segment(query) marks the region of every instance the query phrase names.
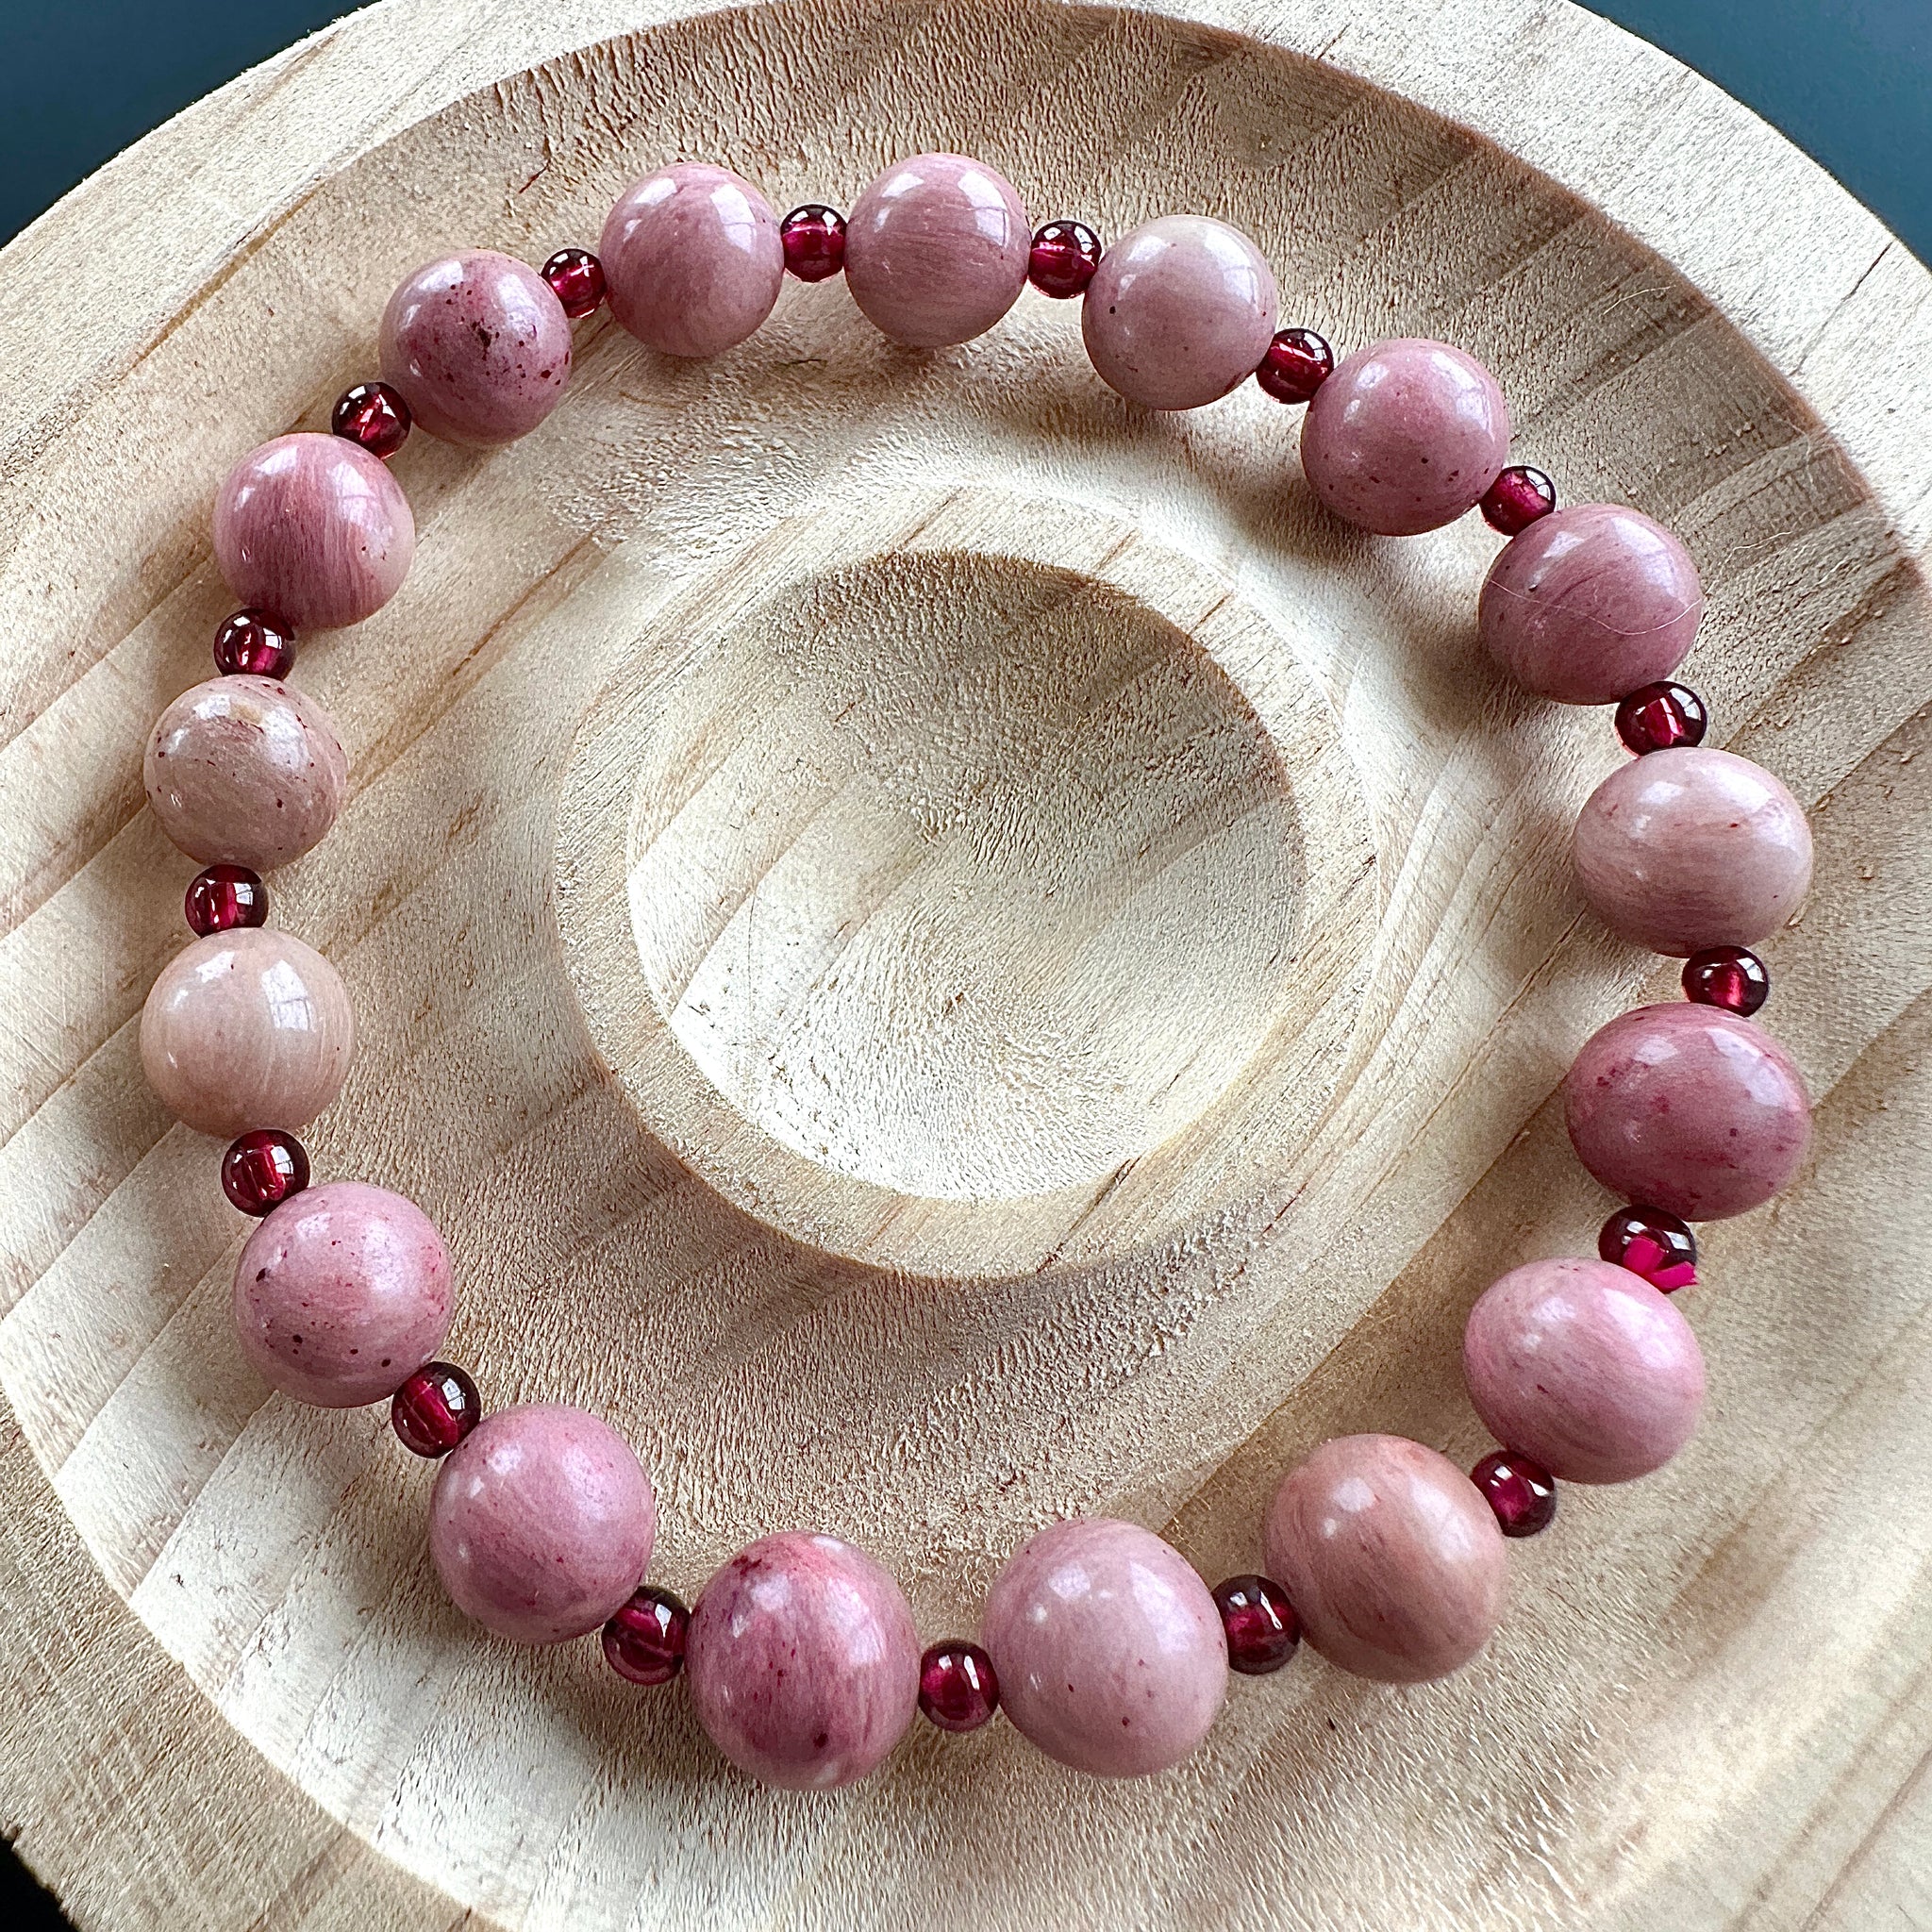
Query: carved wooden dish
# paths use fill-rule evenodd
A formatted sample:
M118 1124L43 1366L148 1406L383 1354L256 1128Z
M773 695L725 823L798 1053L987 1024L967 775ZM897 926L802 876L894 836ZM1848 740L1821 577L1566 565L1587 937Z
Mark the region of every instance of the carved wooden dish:
M1921 267L1807 163L1723 95L1587 14L1528 0L1226 0L1190 18L1017 0L974 7L791 0L708 15L664 0L387 0L246 77L134 149L7 250L0 283L2 945L0 1820L88 1927L787 1926L1845 1927L1905 1923L1932 1898L1928 1090L1932 1090L1932 291ZM1819 1100L1813 1163L1777 1208L1713 1228L1691 1309L1714 1378L1702 1437L1654 1481L1567 1495L1557 1530L1517 1552L1513 1614L1488 1656L1449 1683L1396 1693L1305 1658L1280 1679L1241 1684L1197 1760L1140 1786L1084 1782L999 1725L962 1740L918 1728L876 1778L835 1799L755 1790L708 1748L680 1692L639 1695L587 1644L528 1654L486 1641L445 1604L422 1544L427 1477L372 1411L327 1415L266 1399L226 1333L237 1227L208 1144L166 1121L139 1076L134 1024L192 872L141 807L139 744L228 607L208 555L208 505L228 463L365 376L386 291L436 249L588 242L626 178L679 155L740 168L776 204L850 200L889 158L941 145L985 155L1044 219L1209 211L1251 232L1280 271L1287 314L1344 342L1427 332L1483 356L1566 498L1632 501L1686 537L1712 599L1690 669L1718 729L1816 806L1817 890L1771 951L1774 1025ZM297 673L342 725L356 789L335 835L275 883L276 919L329 952L355 993L365 1046L345 1095L309 1138L320 1169L405 1190L447 1231L463 1295L451 1346L493 1399L577 1399L627 1429L659 1483L659 1579L685 1591L752 1535L804 1524L854 1536L899 1574L928 1639L965 1628L1002 1557L1058 1512L1121 1512L1170 1534L1209 1578L1250 1566L1272 1482L1324 1434L1386 1427L1471 1459L1482 1444L1455 1361L1464 1309L1505 1267L1588 1245L1608 1204L1570 1156L1550 1094L1583 1037L1671 977L1584 915L1565 858L1575 806L1620 757L1605 716L1530 703L1491 673L1473 634L1487 529L1376 541L1332 523L1300 482L1293 415L1253 390L1181 419L1129 409L1086 366L1074 308L1033 296L960 351L904 353L861 325L840 284L789 288L767 328L713 364L660 361L601 319L581 328L571 395L539 434L487 459L415 438L396 464L423 531L415 573L375 621L307 645Z

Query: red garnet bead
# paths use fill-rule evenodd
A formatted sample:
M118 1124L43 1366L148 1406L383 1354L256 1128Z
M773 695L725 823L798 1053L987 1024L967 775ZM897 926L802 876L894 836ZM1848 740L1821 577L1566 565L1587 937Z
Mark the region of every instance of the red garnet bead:
M291 1134L280 1129L262 1129L243 1134L229 1146L221 1164L222 1187L234 1207L245 1213L259 1218L308 1185L310 1171L307 1153Z
M286 677L294 661L294 632L266 612L257 609L244 609L231 614L218 628L213 645L214 662L222 675L256 675L277 679Z
M602 1631L602 1645L610 1667L628 1681L644 1686L659 1686L678 1674L685 1660L690 1615L685 1605L674 1592L643 1585L608 1619Z
M990 1656L981 1646L963 1640L950 1640L929 1646L921 1657L918 1706L929 1721L942 1730L958 1734L978 1728L991 1719L999 1704L998 1679Z
M779 225L785 270L803 282L815 283L827 279L843 270L846 246L846 224L841 213L826 205L806 204L791 210Z
M1490 1506L1505 1537L1521 1538L1535 1535L1547 1527L1557 1513L1557 1500L1555 1479L1535 1461L1508 1450L1499 1450L1483 1457L1471 1472L1471 1479Z
M1248 1574L1226 1578L1210 1592L1222 1618L1227 1647L1229 1668L1253 1676L1271 1673L1284 1666L1297 1651L1301 1633L1300 1621L1281 1585L1263 1575Z
M1095 230L1078 221L1059 220L1041 226L1032 238L1028 258L1028 278L1034 287L1052 299L1067 299L1083 294L1098 268L1103 249Z
M476 1384L463 1370L448 1362L433 1361L416 1370L393 1392L390 1416L394 1432L407 1447L419 1456L430 1458L441 1457L461 1443L481 1418L482 1407Z
M359 446L370 454L387 461L399 451L409 435L412 418L408 405L401 393L385 382L374 381L354 385L338 399L331 415L331 432Z
M1704 740L1709 719L1702 699L1687 687L1668 680L1641 687L1624 697L1616 708L1615 729L1629 751L1640 756L1667 748L1697 745Z
M1666 1293L1696 1284L1697 1245L1693 1232L1684 1220L1658 1209L1634 1206L1618 1210L1606 1221L1599 1234L1598 1250L1601 1259L1638 1274Z
M1552 479L1543 472L1528 465L1511 465L1502 470L1480 501L1480 510L1491 526L1506 537L1514 537L1555 509L1557 495Z
M268 897L264 884L255 872L242 866L224 862L211 865L196 875L187 890L183 906L187 922L198 937L239 927L261 927L268 915Z
M1333 371L1335 360L1331 346L1323 337L1308 329L1294 327L1276 332L1256 374L1257 382L1268 394L1288 405L1307 404Z
M607 280L601 261L595 254L579 247L567 247L553 254L539 271L557 297L566 315L573 320L580 320L594 312L607 296Z
M1699 951L1687 960L1680 979L1685 992L1690 1001L1720 1007L1742 1017L1750 1017L1763 1006L1770 991L1769 972L1755 953L1738 945L1721 945Z

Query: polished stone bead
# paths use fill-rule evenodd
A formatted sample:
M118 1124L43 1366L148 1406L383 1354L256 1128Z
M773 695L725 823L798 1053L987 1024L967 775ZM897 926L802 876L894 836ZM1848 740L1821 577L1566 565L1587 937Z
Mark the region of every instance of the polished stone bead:
M251 868L225 862L208 866L194 877L184 894L184 912L188 924L200 937L239 927L259 927L267 922L269 898L261 878Z
M983 1726L993 1715L999 1704L998 1677L989 1654L978 1645L962 1640L952 1640L932 1645L922 1656L920 1667L919 1708L935 1726L952 1733L964 1733Z
M1646 1206L1633 1206L1612 1212L1600 1229L1597 1245L1600 1258L1636 1273L1666 1294L1697 1284L1697 1246L1692 1229L1682 1218Z
M282 1129L258 1129L236 1138L225 1153L220 1169L224 1191L236 1209L258 1218L264 1217L291 1196L308 1188L311 1171L306 1151L296 1137Z
M828 205L808 204L791 209L779 224L785 271L805 283L817 283L830 278L843 270L846 247L846 225L842 216Z
M391 1425L400 1441L413 1453L426 1459L440 1458L457 1448L482 1420L481 1397L474 1379L458 1365L441 1360L425 1363L403 1380L391 1396Z
M566 316L574 321L589 317L603 304L607 293L607 281L600 258L593 253L580 247L567 247L551 255L539 272L557 297Z
M1680 978L1686 996L1693 1002L1720 1007L1747 1019L1761 1008L1770 991L1769 972L1756 954L1740 945L1719 945L1699 951L1688 958Z
M331 432L349 441L385 461L400 451L407 440L412 425L411 411L400 392L386 382L357 383L338 399L331 415Z
M1224 1579L1211 1593L1222 1619L1227 1648L1229 1668L1245 1675L1269 1674L1290 1661L1300 1645L1300 1622L1283 1588L1266 1576L1246 1574Z
M276 680L286 679L295 660L295 641L290 630L268 613L250 609L231 613L218 628L213 645L214 661L219 675L261 676Z
M1510 1450L1499 1450L1483 1457L1471 1471L1471 1481L1488 1502L1505 1537L1516 1540L1539 1534L1554 1521L1558 1504L1554 1477L1532 1459Z
M1689 688L1668 679L1645 685L1628 693L1618 703L1614 722L1618 736L1631 753L1641 756L1679 746L1700 745L1708 728L1708 712L1700 695Z
M612 1670L631 1683L651 1688L668 1682L683 1669L687 1649L690 1611L674 1592L647 1585L639 1588L604 1625L601 1646Z
M1502 470L1478 505L1485 521L1504 537L1515 537L1556 509L1556 491L1553 481L1543 471L1528 465L1511 465Z
M1255 375L1259 387L1275 399L1289 405L1306 405L1334 370L1335 360L1331 345L1316 332L1299 326L1277 331Z
M1064 300L1082 294L1093 278L1104 250L1095 230L1077 221L1062 220L1045 224L1035 232L1029 249L1027 277L1034 287L1052 299Z

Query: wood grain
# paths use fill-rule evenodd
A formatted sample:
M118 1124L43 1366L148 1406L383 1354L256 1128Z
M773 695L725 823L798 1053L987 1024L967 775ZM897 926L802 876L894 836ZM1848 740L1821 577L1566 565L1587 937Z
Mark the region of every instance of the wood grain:
M972 7L791 0L708 15L670 5L387 2L261 68L132 150L9 247L0 264L0 988L3 1820L85 1926L1068 1925L1859 1927L1926 1921L1932 1452L1926 1217L1932 1029L1932 625L1921 572L1932 526L1925 273L1840 192L1734 103L1576 8L1482 0L1108 11L1018 0ZM728 161L779 203L850 199L894 155L938 144L985 154L1045 218L1208 210L1257 236L1302 320L1341 341L1439 333L1497 368L1529 460L1671 521L1701 561L1712 607L1690 667L1728 744L1771 763L1816 809L1818 889L1772 952L1775 1024L1820 1098L1817 1157L1778 1208L1714 1229L1693 1312L1716 1391L1698 1444L1652 1483L1568 1497L1558 1531L1518 1554L1513 1617L1491 1657L1444 1687L1390 1693L1306 1660L1284 1681L1241 1686L1200 1759L1143 1787L1084 1784L993 1731L910 1739L881 1776L836 1801L755 1791L708 1751L677 1694L640 1701L582 1648L531 1657L482 1642L443 1603L422 1553L424 1487L373 1415L314 1415L265 1398L225 1334L235 1232L207 1144L167 1123L139 1079L133 1024L191 872L140 808L138 744L225 609L206 531L225 465L365 375L383 295L417 259L458 241L541 257L588 235L628 176L675 154ZM1045 1517L1105 1508L1163 1527L1210 1576L1254 1563L1258 1506L1286 1463L1326 1432L1388 1426L1470 1457L1480 1443L1454 1363L1462 1311L1503 1267L1588 1242L1606 1203L1570 1158L1549 1095L1574 1045L1617 1006L1669 983L1583 916L1564 862L1574 808L1617 756L1602 718L1530 705L1488 672L1472 633L1486 531L1388 543L1337 528L1300 484L1290 416L1254 391L1178 422L1128 410L1086 370L1071 310L1030 296L982 342L916 357L866 331L838 285L789 289L766 331L715 364L675 366L589 324L570 397L541 434L485 459L415 439L397 465L424 535L412 579L377 620L305 650L298 674L342 725L355 794L331 840L277 879L276 915L342 967L368 1042L345 1097L311 1139L319 1165L408 1190L448 1231L464 1284L455 1345L494 1398L583 1399L628 1429L660 1481L662 1579L687 1591L746 1537L804 1522L858 1536L905 1579L926 1634L965 1627L997 1562ZM113 290L54 317L48 289Z

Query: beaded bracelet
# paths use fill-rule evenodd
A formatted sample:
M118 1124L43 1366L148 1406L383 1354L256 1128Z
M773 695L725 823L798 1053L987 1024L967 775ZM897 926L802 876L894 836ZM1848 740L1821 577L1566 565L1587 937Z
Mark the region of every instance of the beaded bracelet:
M1146 1774L1179 1762L1208 1733L1235 1672L1273 1673L1307 1639L1332 1663L1373 1679L1418 1683L1455 1671L1488 1641L1505 1605L1505 1542L1550 1524L1559 1480L1614 1484L1660 1468L1692 1435L1706 1390L1699 1344L1671 1295L1697 1279L1692 1221L1746 1212L1790 1182L1807 1148L1810 1105L1790 1057L1751 1022L1769 988L1755 944L1797 909L1812 866L1805 812L1774 775L1703 741L1705 705L1671 676L1693 642L1703 593L1684 546L1638 510L1599 503L1558 509L1549 477L1508 458L1508 411L1493 376L1461 350L1420 339L1378 342L1341 361L1312 330L1277 328L1275 278L1249 239L1206 217L1150 220L1105 249L1091 226L1063 219L1034 230L1014 188L974 159L928 154L891 167L862 194L849 221L815 203L778 220L753 185L722 168L678 164L636 181L611 208L596 253L567 247L536 271L495 252L458 253L416 271L382 315L379 377L343 394L326 434L278 436L236 464L214 506L215 556L243 607L219 627L214 677L171 705L146 747L146 794L172 841L206 867L186 892L193 941L159 974L142 1014L142 1058L158 1095L189 1127L232 1140L221 1166L227 1198L261 1223L241 1253L233 1299L242 1349L276 1390L323 1407L389 1401L395 1435L440 1467L430 1504L429 1552L454 1603L501 1638L547 1644L600 1631L611 1667L641 1686L687 1674L700 1723L732 1762L776 1786L839 1787L875 1768L920 1709L942 1730L973 1730L1001 1707L1049 1756L1099 1775ZM1173 1547L1131 1523L1080 1518L1044 1527L1004 1566L987 1600L980 1639L919 1647L903 1592L864 1552L830 1535L777 1534L750 1544L707 1582L693 1608L642 1579L656 1537L655 1491L631 1447L603 1421L575 1407L524 1406L485 1415L475 1381L439 1355L454 1312L449 1251L418 1207L355 1180L314 1185L296 1130L337 1097L354 1048L344 987L325 958L268 925L262 874L315 846L343 805L347 763L324 708L286 684L298 634L359 622L396 591L414 550L410 508L386 466L412 427L474 448L534 430L561 398L572 366L572 325L608 303L618 325L665 356L713 357L751 337L788 275L810 283L843 274L858 308L891 340L917 349L964 342L996 325L1028 282L1050 298L1082 298L1082 337L1096 372L1124 398L1158 411L1204 407L1248 379L1306 411L1299 446L1307 481L1335 515L1383 536L1437 529L1476 507L1503 537L1476 613L1490 653L1527 691L1564 704L1611 704L1629 761L1583 806L1574 847L1582 893L1619 936L1685 960L1685 1001L1624 1012L1586 1041L1563 1083L1567 1127L1584 1166L1628 1203L1603 1224L1596 1257L1531 1262L1489 1287L1468 1316L1463 1366L1475 1409L1501 1445L1465 1474L1428 1446L1383 1434L1330 1440L1282 1478L1262 1524L1266 1572L1209 1589Z

